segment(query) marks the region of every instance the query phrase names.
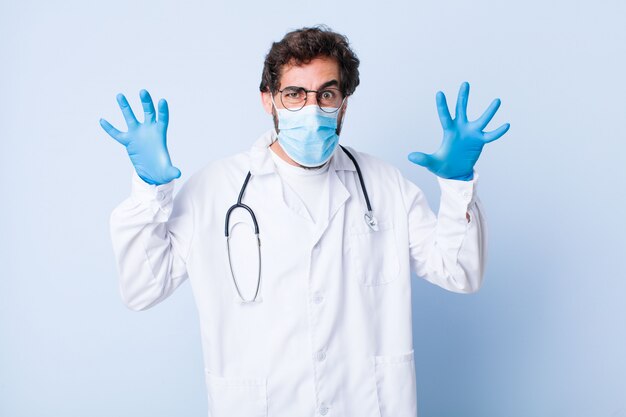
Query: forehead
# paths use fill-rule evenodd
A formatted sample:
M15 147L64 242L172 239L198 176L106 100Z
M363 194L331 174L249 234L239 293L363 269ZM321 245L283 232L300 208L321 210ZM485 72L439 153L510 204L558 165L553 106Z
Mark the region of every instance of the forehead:
M299 86L308 89L315 89L326 82L334 80L340 82L340 74L338 62L334 58L324 57L318 57L305 64L300 65L288 64L284 65L281 72L279 87L281 89L287 86Z

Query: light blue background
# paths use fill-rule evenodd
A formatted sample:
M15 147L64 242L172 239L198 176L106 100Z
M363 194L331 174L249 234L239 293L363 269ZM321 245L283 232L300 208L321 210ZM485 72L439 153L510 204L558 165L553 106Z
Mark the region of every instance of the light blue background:
M341 141L392 162L423 189L436 210L438 191L434 176L405 160L409 151L434 151L442 137L433 97L442 88L453 104L461 81L470 81L469 115L476 119L495 96L504 104L490 127L511 121L510 133L486 147L477 167L489 228L489 259L483 289L473 296L451 294L420 280L414 284L414 333L420 417L626 416L626 329L625 218L626 173L625 3L621 1L491 1L369 2L303 1L225 2L109 1L2 1L0 5L0 213L0 415L9 417L54 416L206 416L206 403L198 324L189 285L184 285L169 300L146 312L133 313L121 304L108 228L109 212L129 194L131 167L123 148L100 131L99 117L124 127L114 95L124 91L139 115L138 90L146 87L156 99L166 96L172 108L168 147L185 180L208 162L245 149L271 124L260 104L258 87L264 54L289 30L322 22L347 35L361 60L361 85L350 101Z

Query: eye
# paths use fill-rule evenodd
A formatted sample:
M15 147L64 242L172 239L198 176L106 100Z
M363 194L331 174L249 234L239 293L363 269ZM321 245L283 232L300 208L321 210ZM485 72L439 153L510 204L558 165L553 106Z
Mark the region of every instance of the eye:
M334 101L337 98L338 94L335 90L327 89L329 90L324 90L320 92L320 99L326 102Z
M305 93L302 89L292 88L287 87L289 88L284 89L282 95L285 99L294 100L298 100L303 98Z

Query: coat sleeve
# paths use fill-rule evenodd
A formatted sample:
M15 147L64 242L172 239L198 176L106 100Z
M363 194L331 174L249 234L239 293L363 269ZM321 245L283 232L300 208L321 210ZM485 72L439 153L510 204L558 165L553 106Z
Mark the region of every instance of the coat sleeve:
M401 186L408 217L409 233L409 247L412 272L430 282L450 291L461 293L469 293L477 291L482 284L484 266L486 259L486 227L480 201L476 192L476 184L479 176L474 172L474 179L470 181L449 180L437 177L441 191L440 208L437 216L432 212L422 191L415 185L403 177L401 179Z
M151 307L168 297L171 293L187 279L186 263L193 236L193 205L189 196L189 181L185 183L180 192L173 199L174 182L157 186L147 184L133 171L131 195L113 210L110 219L110 232L118 269L120 290L123 301L130 309L138 311Z

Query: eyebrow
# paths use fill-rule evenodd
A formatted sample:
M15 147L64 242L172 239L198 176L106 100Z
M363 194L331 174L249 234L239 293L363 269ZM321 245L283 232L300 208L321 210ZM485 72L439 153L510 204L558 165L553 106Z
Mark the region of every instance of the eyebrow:
M339 86L339 82L336 80L332 80L326 82L319 87L318 90L321 90L328 87L333 86Z
M333 79L324 83L320 86L319 86L317 90L322 90L325 88L332 86L339 86L339 82L338 81ZM287 86L284 88L291 88L289 87L296 88L303 88L305 87L295 86Z

